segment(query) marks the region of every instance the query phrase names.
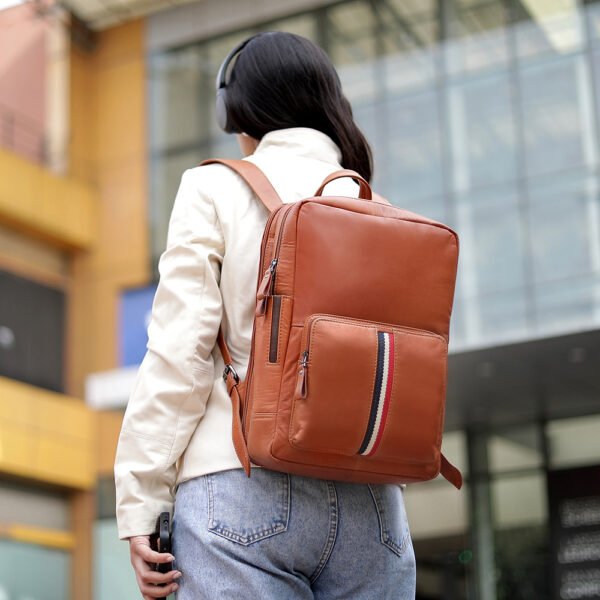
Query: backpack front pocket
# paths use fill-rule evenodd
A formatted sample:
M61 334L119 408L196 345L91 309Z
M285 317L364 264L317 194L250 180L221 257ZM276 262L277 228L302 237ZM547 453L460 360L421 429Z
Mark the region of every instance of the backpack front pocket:
M293 404L289 435L290 443L298 449L360 457L370 457L392 461L430 462L439 450L442 429L446 382L447 344L444 337L429 331L339 316L316 314L309 317L304 326L297 384Z

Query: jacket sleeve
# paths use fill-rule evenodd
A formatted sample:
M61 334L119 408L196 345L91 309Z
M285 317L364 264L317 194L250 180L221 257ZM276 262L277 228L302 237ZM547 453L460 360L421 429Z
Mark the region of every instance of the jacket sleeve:
M176 462L182 454L203 413L214 382L214 364L212 354L222 317L222 303L219 285L222 261L225 252L223 235L213 202L202 184L200 174L205 166L183 172L170 219L167 246L159 261L160 278L153 304L147 349L126 409L118 442L115 462L116 508L119 539L154 532L157 517L162 510L172 512L176 474Z

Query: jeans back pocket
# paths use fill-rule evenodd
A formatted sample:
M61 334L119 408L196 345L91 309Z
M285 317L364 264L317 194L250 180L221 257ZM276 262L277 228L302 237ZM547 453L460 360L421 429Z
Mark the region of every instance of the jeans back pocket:
M396 554L401 557L407 549L412 546L407 516L404 503L403 490L398 486L390 484L382 484L376 485L368 484L375 506L379 521L381 542Z
M237 543L246 546L286 531L289 523L290 505L290 475L259 468L253 468L251 478L247 477L242 469L228 470L207 475L209 513L208 531Z

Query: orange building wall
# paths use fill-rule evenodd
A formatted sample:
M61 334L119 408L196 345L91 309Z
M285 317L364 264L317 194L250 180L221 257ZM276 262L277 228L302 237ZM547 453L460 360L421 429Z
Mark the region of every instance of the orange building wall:
M70 101L71 105L70 174L91 183L97 191L98 201L95 244L87 251L76 255L73 260L67 343L67 391L83 398L85 378L90 373L115 368L118 364L118 302L122 289L148 284L151 276L148 241L146 162L146 83L144 45L144 20L138 20L97 33L97 47L91 52L72 47L70 57L71 79ZM77 546L72 567L72 599L91 600L92 527L95 513L94 494L82 492L73 497L73 525ZM122 418L121 412L103 411L95 414L97 473L112 477L115 447Z
M144 22L139 20L99 33L97 47L90 55L73 48L71 55L71 94L72 132L70 148L71 174L91 182L97 189L100 205L97 223L97 244L89 251L74 260L74 283L72 295L68 390L75 395L82 395L86 374L117 367L118 300L121 289L147 284L150 278L147 213L145 69L143 37Z

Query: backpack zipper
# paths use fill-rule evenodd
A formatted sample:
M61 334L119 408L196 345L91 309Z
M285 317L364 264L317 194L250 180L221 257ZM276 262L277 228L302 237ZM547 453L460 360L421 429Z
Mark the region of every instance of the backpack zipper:
M274 257L271 261L268 268L263 277L263 282L259 279L256 286L265 291L265 295L256 310L256 314L265 314L268 297L273 295L275 282L275 274L283 233L283 225L290 211L296 203L292 202L285 206L285 212L280 223L279 228ZM254 360L254 351L253 353L255 334L255 321L254 319L251 343L251 351L247 373L246 386L246 400L250 399L248 395L251 389L252 372ZM247 415L250 409L249 402L247 402L242 416L242 432L247 436ZM279 209L270 214L264 230L268 230L273 220L278 213ZM261 247L260 266L264 261L264 256L266 248L266 241Z
M305 398L307 390L306 387L306 372L308 365L308 349L302 352L299 362L300 368L298 375L298 380L296 390L296 396L298 397Z
M281 243L283 235L283 229L285 221L295 203L290 203L290 206L287 206L280 222L274 255L274 257L271 261L269 266L265 272L261 283L257 293L261 298L256 310L256 316L265 314L268 298L273 296L275 291L276 268L278 262Z
M247 376L245 380L246 384L245 403L241 418L242 430L244 437L247 433L246 426L248 409L249 405L248 403L251 386L251 379L254 360L254 345L256 325L256 321L254 318L251 339L251 350L249 358L249 362L247 372ZM266 248L266 240L263 240L261 247L259 266L262 266L264 259L264 255ZM278 209L270 214L265 227L265 232L269 229L273 220L278 212ZM260 271L257 283L257 288L259 287L260 281Z

